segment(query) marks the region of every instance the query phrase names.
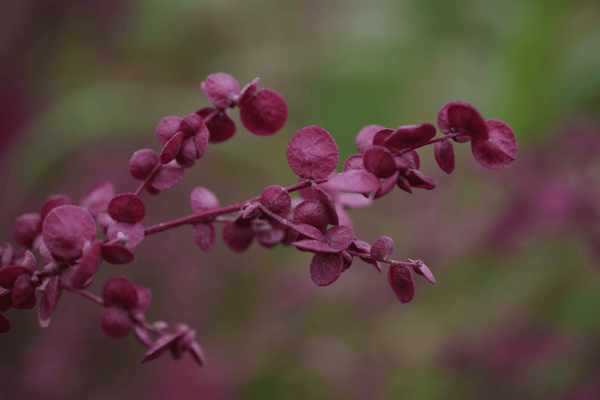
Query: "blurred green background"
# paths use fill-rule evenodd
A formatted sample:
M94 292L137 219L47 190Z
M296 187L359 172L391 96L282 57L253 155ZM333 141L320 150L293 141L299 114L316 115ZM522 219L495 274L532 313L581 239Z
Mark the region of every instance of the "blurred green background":
M294 184L297 179L287 165L284 149L295 131L306 125L321 125L338 141L341 161L355 152L354 136L369 123L388 127L434 121L441 106L452 100L470 101L487 119L502 119L514 129L520 147L516 162L502 171L483 171L471 156L469 145L455 146L458 167L450 177L437 168L430 148L422 151L423 171L439 183L435 191L416 191L412 196L398 190L365 209L351 210L357 237L370 243L383 234L396 239L395 259L421 258L439 280L435 287L418 278L415 300L404 305L397 302L384 276L359 260L330 288L314 288L308 273L310 255L279 246L267 251L255 243L243 256L230 253L221 242L207 255L195 247L190 227L147 238L136 250L137 260L129 266L104 265L90 290L98 293L107 278L121 273L153 290L154 300L148 319L189 323L206 351L208 365L199 370L188 357L178 361L164 358L139 367L144 350L132 335L115 342L98 330L98 306L64 295L48 329L39 328L35 312L7 311L14 328L0 338L0 399L133 399L345 399L527 399L600 398L600 274L594 228L538 230L515 245L498 249L491 233L518 198L534 198L542 183L563 172L571 182L581 176L598 181L599 163L592 158L586 165L562 163L562 148L573 118L587 118L593 128L600 117L600 5L593 1L416 1L250 1L232 0L208 1L34 0L6 3L0 20L1 100L0 183L3 189L0 243L10 240L11 223L20 213L37 211L47 196L63 192L78 200L94 182L111 178L120 193L134 191L138 184L126 174L130 155L139 148L161 149L154 131L163 115L183 116L209 104L198 85L211 72L228 72L244 85L259 75L261 84L280 93L288 103L290 117L282 130L270 138L249 134L232 111L239 128L233 139L213 146L174 189L147 199L146 225L191 214L188 195L195 186L205 186L217 194L223 206L256 196L267 184ZM539 159L562 168L540 167ZM584 212L581 220L596 221Z

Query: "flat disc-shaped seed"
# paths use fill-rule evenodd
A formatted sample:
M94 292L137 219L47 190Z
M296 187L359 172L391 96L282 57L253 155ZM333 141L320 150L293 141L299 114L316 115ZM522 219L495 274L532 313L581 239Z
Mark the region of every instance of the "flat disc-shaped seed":
M206 107L197 111L196 113L201 116L209 132L209 136L208 141L211 143L219 143L229 139L236 133L236 126L234 121L229 117L227 108L225 111L221 111L215 108L210 107Z
M235 96L239 95L239 84L231 75L224 73L215 73L208 76L200 85L202 90L213 105L218 108L223 109L230 107Z
M12 325L10 321L4 315L0 314L0 333L5 333L9 331Z
M327 208L321 201L314 199L316 200L307 200L301 203L295 208L293 216L294 224L308 224L313 226L324 232L325 229L329 223L330 216Z
M60 276L56 275L51 278L47 285L46 285L41 297L38 310L38 315L41 327L47 327L50 322L50 317L55 309L59 299L62 291L60 281Z
M35 213L27 213L19 216L13 223L12 229L15 240L19 245L28 248L32 246L35 239L41 232L41 218L39 214Z
M397 185L399 188L411 194L412 194L412 191L410 183L407 177L400 175L398 178Z
M277 185L272 185L265 188L262 192L260 198L260 202L270 211L281 216L286 216L290 213L291 207L291 198L289 194L285 188L281 186Z
M238 101L237 103L238 107L240 107L255 95L256 91L257 91L258 85L260 82L260 78L258 77L254 79L253 79L251 83L247 84L240 92Z
M240 118L247 130L256 135L265 136L271 135L278 131L286 122L288 111L286 102L278 93L270 89L260 89L252 97L245 101L240 106Z
M354 154L347 158L343 165L342 170L344 172L351 170L360 170L365 168L363 158L363 154Z
M133 224L140 222L144 218L146 211L145 205L137 195L130 193L124 193L116 196L111 200L108 206L108 214L116 221L121 222L125 222Z
M411 169L407 177L406 177L411 187L419 188L423 188L429 190L433 189L436 185L434 180L423 173L415 169Z
M114 307L108 307L101 311L99 319L101 330L108 336L113 339L121 338L127 335L133 327L133 323L129 315L125 312Z
M207 146L210 134L208 129L205 124L202 124L197 133L194 135L193 140L197 153L197 159L202 158L205 153Z
M354 239L353 230L348 226L338 225L332 227L328 229L324 236L325 242L332 248L339 251L346 249L351 245Z
M183 138L183 132L177 132L165 145L160 155L160 162L163 164L169 163L171 161L176 157L180 149Z
M306 179L316 179L325 178L334 171L339 160L339 154L337 146L334 140L328 132L320 126L315 125L302 128L293 136L289 143L286 154L288 162L292 170L299 176Z
M195 242L200 249L206 252L210 251L214 247L216 239L216 234L214 226L212 223L208 222L209 223L199 223L195 225L193 229L194 237Z
M435 278L432 273L430 269L421 261L419 260L420 261L416 261L416 265L413 266L413 268L414 272L425 277L430 283L435 284L436 282ZM409 261L413 262L414 261L409 259Z
M49 212L55 208L64 205L74 205L74 203L69 196L65 195L57 194L59 195L54 195L49 197L44 203L41 208L40 212L40 216L42 223Z
M380 182L380 187L377 191L373 197L375 199L379 198L391 192L391 191L398 180L400 173L398 170L396 173Z
M139 285L135 285L138 295L138 300L135 307L131 310L137 312L143 312L147 310L151 304L152 300L152 294L150 290L146 287Z
M180 131L179 126L180 128L181 118L174 116L169 116L162 119L159 123L157 127L157 136L160 143L164 145L178 132Z
M334 249L326 243L317 240L309 239L304 239L291 244L300 250L316 253L339 253L339 250Z
M394 293L399 300L403 303L410 302L414 296L415 287L413 278L409 268L398 265L391 265L388 272L388 279Z
M132 224L124 222L117 222L110 225L107 230L107 235L110 240L121 239L126 239L125 246L130 249L135 247L140 244L144 237L144 228L141 223Z
M341 274L343 269L344 263L342 256L339 253L329 254L318 253L314 255L310 265L310 275L313 282L319 286L326 286L331 284L337 280Z
M201 214L211 209L218 208L219 206L219 202L217 196L213 192L206 188L202 187L196 187L191 193L190 197L191 207L193 211L197 214Z
M102 249L102 258L106 261L111 264L118 264L116 265L126 264L132 262L135 258L135 256L127 247L116 244L111 245L104 245Z
M445 172L449 174L454 170L455 166L455 160L452 142L449 140L443 140L435 143L434 148L434 156L437 163L441 169Z
M167 164L162 165L150 183L152 188L158 190L165 190L170 188L179 182L183 177L185 169L181 166L174 160ZM151 194L153 193L149 191Z
M326 192L317 185L313 185L312 188L313 199L321 201L326 208L329 214L329 224L334 225L339 225L339 218L336 209L336 205L331 195Z
M273 246L282 241L285 237L286 233L284 229L270 229L266 230L260 231L256 234L257 240L263 247L269 248Z
M129 164L129 170L130 174L134 179L143 180L147 178L152 171L159 163L159 157L153 150L149 149L143 149L135 152L132 157Z
M193 166L198 159L199 158L197 149L193 139L191 138L189 139L184 139L181 146L180 150L175 159L179 165L185 168L189 168Z
M394 133L387 138L385 142L386 146L398 149L409 147L417 146L428 141L434 137L436 133L436 129L431 123L424 123L420 125L408 125L399 127Z
M64 284L69 288L75 290L79 290L89 285L96 273L101 260L101 254L103 245L101 241L95 241L75 265L66 270L61 277Z
M24 310L33 308L36 304L35 289L31 282L31 278L29 274L21 274L15 281L12 288L11 297L11 303L14 308Z
M71 205L64 205L55 208L49 213L44 220L42 228L42 235L45 244L52 254L54 256L60 259L70 260L79 257L86 241L92 241L96 235L96 225L94 220L90 213L82 207Z
M502 121L493 119L486 122L489 129L489 137L485 140L476 138L471 142L472 148L472 152L476 160L483 166L488 169L499 169L505 167L515 160L517 149L517 144L515 134L507 124Z
M390 150L382 146L374 145L366 151L363 156L363 163L366 170L381 178L386 178L392 175L396 172L396 164L393 156Z
M307 224L296 224L290 228L298 233L310 238L321 241L323 239L323 235L320 230L311 225ZM290 233L289 237L295 241L297 237Z
M104 303L107 307L114 306L128 310L135 308L138 301L138 293L135 285L126 277L121 276L109 279L104 285L102 289L102 296Z
M323 186L341 191L365 194L378 190L380 186L379 179L373 174L365 170L352 170L335 175L327 181Z
M179 131L181 131L186 139L191 137L197 133L204 125L203 120L202 122L202 117L195 113L193 113L185 116L180 122Z
M358 150L361 154L373 145L373 140L376 133L387 128L377 125L368 125L361 129L355 138L355 142Z
M253 233L252 226L248 223L230 222L224 226L222 234L223 240L228 247L233 251L237 253L241 253L247 250L250 246L252 242L254 234Z
M79 204L86 209L94 216L98 215L101 212L106 211L110 201L115 195L115 188L111 181L105 180L96 184L85 194Z
M455 104L448 107L447 112L449 125L456 131L475 139L487 139L488 135L488 129L484 119L476 109L470 105Z
M149 347L142 360L141 361L142 364L158 357L167 351L171 345L173 345L180 337L184 335L183 331L177 333L173 334L166 334L162 336L155 340L153 344Z
M438 129L445 134L449 134L454 133L455 129L451 126L448 117L448 110L451 106L456 105L462 105L466 107L472 107L469 103L462 101L454 101L447 104L438 112L437 121ZM472 138L468 135L459 135L461 136L454 137L453 140L458 143L464 143L470 141Z
M373 145L385 146L385 142L387 139L394 131L393 129L384 128L375 133L374 137L373 138Z
M410 168L419 170L420 166L420 157L417 151L416 150L412 150L404 154L400 155L409 162Z
M31 274L30 270L22 266L18 265L12 265L0 269L0 287L7 289L11 289L15 281L19 276L24 275L30 276Z
M393 239L388 236L381 236L374 242L371 248L371 256L378 260L381 260L388 257L392 253L394 248L394 244Z

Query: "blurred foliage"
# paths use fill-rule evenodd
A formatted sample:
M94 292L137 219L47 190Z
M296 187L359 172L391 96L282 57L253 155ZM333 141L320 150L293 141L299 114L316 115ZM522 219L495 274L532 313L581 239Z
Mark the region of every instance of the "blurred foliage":
M159 120L166 115L183 116L209 104L198 85L211 72L228 72L243 85L255 77L287 99L290 114L286 126L271 138L251 136L239 122L235 138L209 147L207 156L188 172L179 188L147 201L152 223L189 214L188 193L199 184L217 192L223 205L256 196L265 185L297 181L286 162L284 149L294 132L306 125L322 125L337 140L342 160L355 152L354 136L365 124L392 126L433 122L444 103L459 99L475 104L485 118L503 119L515 130L521 149L533 149L552 139L556 124L579 112L600 120L600 4L592 1L487 0L265 1L112 1L32 0L5 4L0 43L3 80L16 87L23 102L3 101L3 141L14 137L0 159L4 203L0 239L9 241L10 223L18 214L38 209L46 196L58 192L79 196L98 179L113 178L119 191L134 191L135 183L125 175L129 157L138 148L160 149L153 133ZM199 372L188 359L137 366L143 348L131 337L114 342L100 334L93 304L60 304L51 326L42 331L32 315L8 314L15 326L0 344L0 399L24 398L224 398L249 399L356 398L419 399L452 398L580 398L577 393L594 393L599 372L600 274L593 252L578 237L535 237L523 249L498 252L482 239L513 195L492 171L478 170L467 146L457 150L457 172L445 177L433 163L430 149L425 150L423 169L439 183L434 192L395 193L368 209L352 210L357 236L371 242L382 234L396 238L395 258L423 258L439 279L434 287L417 279L416 299L409 305L398 305L384 277L358 261L336 284L323 290L310 286L307 256L290 249L265 250L254 244L247 255L232 255L220 243L212 254L199 254L188 230L144 242L135 265L120 269L105 267L92 288L97 292L106 278L120 273L153 289L152 318L186 322L196 330L210 362ZM522 365L498 367L494 345L505 337L532 331L563 344L557 350L522 361ZM8 124L19 112L28 117L18 124ZM509 166L502 174L519 181Z

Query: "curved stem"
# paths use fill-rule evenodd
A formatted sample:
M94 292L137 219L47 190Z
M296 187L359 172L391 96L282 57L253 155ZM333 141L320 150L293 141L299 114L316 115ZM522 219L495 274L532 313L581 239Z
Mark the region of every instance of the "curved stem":
M406 267L410 266L414 266L418 263L414 262L403 262L386 258L382 259L377 259L368 254L362 253L357 252L349 250L345 250L351 255L356 256L360 258L365 261L378 261L387 263L393 265L401 265Z
M247 206L260 200L260 196L245 201L224 207L213 209L200 214L195 214L175 220L158 224L147 228L145 228L144 234L147 236L174 228L180 226L184 225L212 219L218 216L238 211ZM313 183L305 181L285 188L288 192L293 192L308 187ZM317 181L316 182L321 183L327 181L326 179Z
M463 134L457 132L455 133L447 134L431 139L428 141L419 145L400 150L397 154L403 154L419 148L445 140L447 140L461 135Z
M104 301L99 297L91 293L84 290L73 290L63 285L62 288L77 294L90 300L102 306L105 306Z
M163 164L159 162L154 168L151 172L141 184L133 194L137 196L139 196L143 190L145 186L154 176Z

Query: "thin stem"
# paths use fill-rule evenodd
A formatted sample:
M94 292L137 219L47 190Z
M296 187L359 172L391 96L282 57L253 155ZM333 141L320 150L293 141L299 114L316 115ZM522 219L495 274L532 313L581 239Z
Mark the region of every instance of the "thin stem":
M231 205L206 211L207 212L192 215L171 221L162 223L146 228L144 234L146 236L168 230L180 226L212 219L218 216L238 211L247 206L260 200L260 196L255 198ZM305 181L297 184L286 187L287 192L293 192L308 187L313 183ZM326 182L327 179L315 181L318 183Z
M80 295L102 306L105 306L104 301L99 297L91 293L84 290L72 290L65 286L61 286L65 289L72 292Z
M411 266L415 266L417 262L403 262L386 258L382 259L379 259L375 258L368 254L362 253L357 252L349 250L345 250L351 255L356 256L360 258L365 261L379 261L387 263L393 265L402 265L406 267Z
M143 190L145 186L154 176L161 167L163 164L159 162L154 168L151 172L141 184L134 193L137 196L139 196Z
M431 139L428 141L419 145L400 150L397 154L403 154L419 148L445 140L446 140L459 136L463 135L462 134L458 132L454 132L456 133L447 134Z

